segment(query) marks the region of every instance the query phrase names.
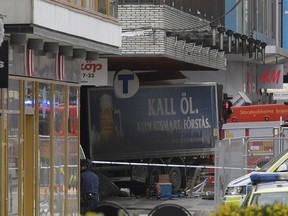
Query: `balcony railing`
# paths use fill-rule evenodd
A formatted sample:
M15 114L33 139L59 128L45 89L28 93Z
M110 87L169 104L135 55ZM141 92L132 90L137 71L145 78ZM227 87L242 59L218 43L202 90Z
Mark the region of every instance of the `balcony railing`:
M118 0L52 0L50 1L55 1L59 3L62 3L66 5L82 9L85 11L95 13L97 14L98 13L112 17L117 18L118 18Z
M216 1L210 0L177 0L117 0L119 1L119 5L136 4L147 4L162 5L164 4L182 11L210 21L225 14L225 0L220 0ZM221 24L224 24L224 19L220 19Z

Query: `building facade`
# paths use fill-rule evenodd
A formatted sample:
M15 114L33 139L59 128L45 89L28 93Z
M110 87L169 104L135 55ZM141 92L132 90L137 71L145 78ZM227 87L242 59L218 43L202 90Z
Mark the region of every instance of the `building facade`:
M287 30L285 23L286 17L285 10L287 1L248 1L246 0L236 1L225 0L225 28L239 34L239 47L238 54L235 54L235 50L231 52L226 52L227 62L227 70L220 70L216 72L212 71L199 72L195 71L189 72L185 70L184 74L195 81L209 81L213 80L219 83L223 84L224 90L230 97L237 98L240 92L244 92L250 99L253 104L272 103L276 102L273 98L273 90L265 89L261 89L257 84L259 77L257 74L257 67L260 65L272 65L283 64L283 71L284 77L287 73L287 61L288 53L285 47ZM252 44L253 53L249 55L249 39L254 42ZM245 50L243 50L243 42L240 36L246 36L245 43ZM235 48L235 37L232 37L232 46ZM264 50L259 44L264 43ZM257 47L257 56L254 48ZM259 45L254 45L256 41Z
M101 55L120 55L121 39L121 26L117 18L117 5L107 0L87 0L83 1L69 0L55 0L9 1L1 0L0 14L4 24L5 34L4 40L0 48L1 58L0 121L0 138L1 142L0 155L1 164L0 169L0 215L79 215L79 174L78 163L81 156L80 145L80 124L79 111L80 97L81 65L88 64L93 67L93 62ZM2 77L4 73L8 75Z
M202 35L206 35L210 28L208 20L196 16L175 8L177 7L187 10L191 9L193 5L185 5L179 3L183 1L175 1L175 4L167 1L153 1L119 1L118 12L118 17L123 27L122 42L122 51L121 56L109 56L109 71L118 71L124 69L130 69L137 73L148 72L163 72L163 79L167 79L169 72L178 72L182 70L226 70L226 59L223 52L218 49L212 49L212 44L203 44L198 42ZM188 40L183 39L184 36L192 38ZM170 6L169 3L176 6L174 7Z
M286 9L286 1L257 1L239 0L213 1L213 3L204 1L174 1L164 0L160 1L154 0L124 0L119 2L119 8L118 12L119 20L123 25L122 48L122 55L109 58L109 71L116 71L124 68L140 72L146 71L162 71L163 79L169 79L171 73L177 74L177 70L191 82L204 82L215 81L223 85L223 90L231 97L236 98L243 91L253 103L272 103L271 94L257 85L257 67L261 64L284 64L284 76L287 72L287 51L283 49L286 42L285 36ZM228 29L231 33L231 51L228 50L229 38L227 34ZM249 44L248 39L253 39L251 55L249 53ZM220 37L223 37L223 47L221 47ZM223 35L221 36L219 27L222 27ZM238 35L237 49L235 35ZM216 25L215 34L213 37L213 29Z

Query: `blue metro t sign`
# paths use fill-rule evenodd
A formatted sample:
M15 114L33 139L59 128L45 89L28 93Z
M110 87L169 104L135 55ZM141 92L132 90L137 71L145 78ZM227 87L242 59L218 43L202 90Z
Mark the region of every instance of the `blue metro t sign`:
M129 98L133 96L138 91L139 87L139 80L137 75L131 71L129 70L122 70L118 72L117 72L114 77L114 89L115 95L119 98Z

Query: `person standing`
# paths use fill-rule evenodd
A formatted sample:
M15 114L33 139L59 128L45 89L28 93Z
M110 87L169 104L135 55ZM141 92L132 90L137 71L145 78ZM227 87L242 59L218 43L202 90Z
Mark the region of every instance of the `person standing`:
M80 162L81 169L80 178L80 196L81 200L80 207L80 211L81 215L85 215L90 209L94 208L98 205L99 197L99 192L98 194L99 188L99 179L97 175L93 172L91 171L92 165L91 161L87 159L81 159Z

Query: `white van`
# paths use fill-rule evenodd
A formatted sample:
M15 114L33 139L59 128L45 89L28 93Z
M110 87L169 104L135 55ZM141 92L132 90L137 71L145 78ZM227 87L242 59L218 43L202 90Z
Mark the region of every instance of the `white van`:
M255 172L288 172L288 149L286 149L286 150L282 152L267 163L261 168L258 170L245 175L234 180L229 183L226 188L225 193L223 200L223 204L228 205L226 204L230 204L241 205L246 197L248 193L251 189L251 185L250 175Z

